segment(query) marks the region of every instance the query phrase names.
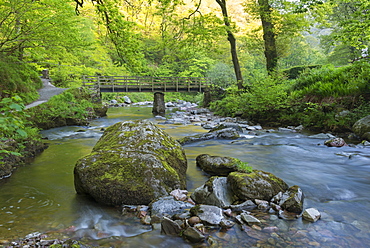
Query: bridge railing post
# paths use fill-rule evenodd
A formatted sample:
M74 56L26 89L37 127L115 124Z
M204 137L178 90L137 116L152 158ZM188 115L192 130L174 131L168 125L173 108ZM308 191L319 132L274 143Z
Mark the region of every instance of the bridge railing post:
M101 89L100 76L97 76L97 86L100 92Z

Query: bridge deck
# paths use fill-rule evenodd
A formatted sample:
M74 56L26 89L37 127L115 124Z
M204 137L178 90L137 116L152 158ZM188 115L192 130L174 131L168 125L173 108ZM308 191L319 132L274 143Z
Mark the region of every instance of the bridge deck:
M127 76L83 76L83 86L88 87L94 87L100 90L100 92L202 92L211 84L211 80L209 78L201 77L149 77Z

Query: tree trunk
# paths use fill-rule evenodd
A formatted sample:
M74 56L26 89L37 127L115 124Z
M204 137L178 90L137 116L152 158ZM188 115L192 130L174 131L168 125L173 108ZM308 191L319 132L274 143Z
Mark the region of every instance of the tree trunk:
M271 7L269 3L269 0L258 0L258 3L260 7L260 15L262 23L263 31L263 36L265 48L265 52L264 52L266 59L266 68L269 74L276 70L278 60L276 44L276 39L274 31L274 25L272 21L272 12Z
M243 84L243 79L237 54L236 44L236 40L233 34L230 29L231 27L227 11L226 0L216 0L216 1L219 5L221 8L225 25L227 29L227 32L228 40L230 44L230 48L235 74L237 81L238 90L239 89L244 89Z

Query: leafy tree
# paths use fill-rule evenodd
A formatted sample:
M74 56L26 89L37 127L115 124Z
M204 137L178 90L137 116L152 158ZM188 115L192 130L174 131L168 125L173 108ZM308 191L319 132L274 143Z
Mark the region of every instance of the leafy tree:
M366 0L358 0L354 1L346 0L342 0L340 1L336 0L333 2L337 5L334 10L335 14L337 17L337 24L338 28L336 30L335 39L351 46L355 47L359 49L363 49L368 47L370 40L370 15L369 11L370 7L370 2Z
M331 32L327 35L323 36L322 40L323 40L322 44L330 56L330 60L338 65L346 65L349 61L357 59L363 55L366 56L366 51L370 42L370 24L369 17L370 19L369 9L370 5L368 1L330 0L332 11L327 16L327 22L325 26L330 28Z
M266 61L266 68L269 73L270 74L278 69L279 59L289 54L290 46L294 37L298 37L301 36L301 32L308 29L310 25L306 12L300 12L296 10L301 3L299 1L275 0L260 0L256 1L247 1L244 8L251 14L253 18L258 18L261 22L261 26L254 31L259 33L262 29L262 37L264 45L264 53Z
M232 67L224 63L220 62L219 62L215 64L207 71L207 76L211 78L213 83L220 87L225 88L230 87L234 81L235 83L235 74L233 71Z
M0 7L0 35L1 39L0 46L0 52L8 54L16 55L21 59L27 55L25 49L34 48L38 48L49 49L53 47L63 45L63 46L76 47L83 45L82 37L78 35L78 24L74 14L73 8L68 1L53 0L35 1L22 0L18 1L4 0Z

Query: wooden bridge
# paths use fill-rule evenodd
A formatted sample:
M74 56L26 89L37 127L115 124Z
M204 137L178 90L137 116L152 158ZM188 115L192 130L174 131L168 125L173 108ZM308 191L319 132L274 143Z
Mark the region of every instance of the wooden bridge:
M135 76L83 76L83 86L88 87L92 87L102 92L202 92L211 84L211 80L209 78L201 77L159 77L141 76L143 77Z

